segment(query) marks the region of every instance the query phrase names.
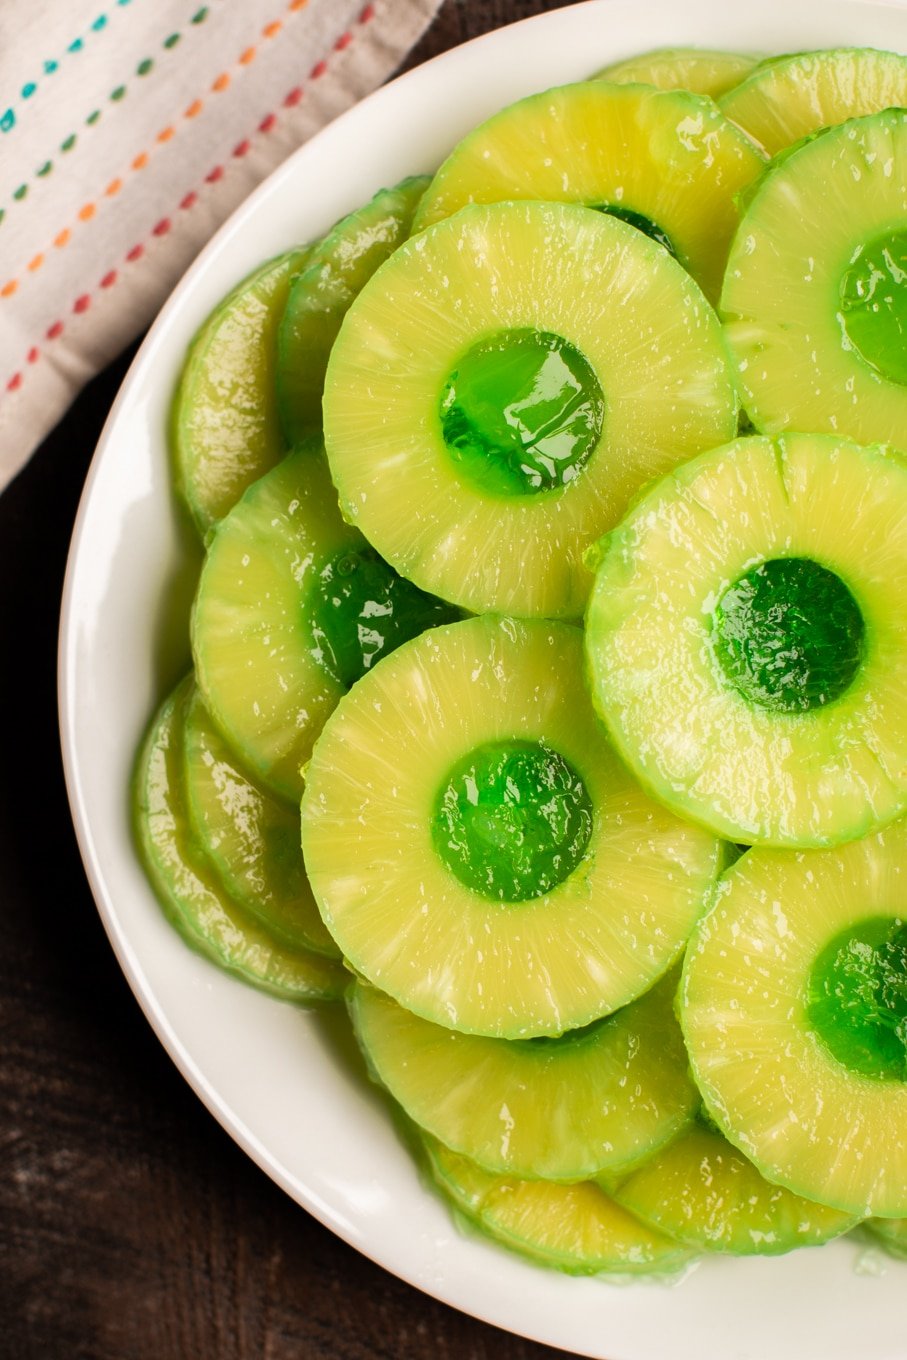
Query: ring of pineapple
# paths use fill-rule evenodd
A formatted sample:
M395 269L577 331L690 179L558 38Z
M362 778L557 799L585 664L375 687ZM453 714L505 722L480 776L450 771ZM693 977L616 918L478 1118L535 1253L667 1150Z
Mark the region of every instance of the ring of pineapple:
M714 1120L766 1177L807 1198L859 1216L895 1217L907 1213L907 1081L873 1079L850 1071L829 1052L813 1028L806 1012L810 971L818 954L836 935L866 920L897 911L907 917L904 871L907 860L907 824L902 820L877 835L830 850L801 852L753 849L724 876L713 908L694 932L686 956L680 992L680 1017L695 1078Z
M351 306L330 357L324 399L325 443L344 513L403 576L470 611L575 619L582 613L591 579L581 560L585 547L619 519L637 488L697 452L734 436L737 405L720 326L696 285L663 248L621 221L573 204L506 203L469 208L407 242L379 269ZM558 335L580 350L599 380L606 401L602 436L581 472L570 483L540 494L496 496L478 489L452 455L444 440L439 404L444 386L467 349L501 331L525 329Z
M731 840L793 846L829 845L867 833L898 815L907 803L907 720L902 697L907 688L907 624L900 604L907 567L907 461L891 451L829 436L791 434L772 440L755 435L703 454L654 486L602 545L602 556L587 615L586 636L593 700L603 713L615 744L640 779L679 814L694 818ZM864 661L848 691L823 709L781 714L754 706L728 682L714 653L708 622L722 593L756 562L778 557L806 557L839 575L858 604L865 624Z
M862 442L890 442L898 447L904 443L907 424L907 387L880 375L842 334L839 291L842 279L853 263L855 250L892 231L902 230L907 219L907 111L894 109L836 126L796 150L767 171L750 202L731 247L720 307L744 405L756 428L769 434L792 429L844 434Z
M533 95L506 107L464 137L437 172L418 207L413 229L415 234L471 203L491 203L509 200L541 200L626 208L649 219L669 237L679 260L713 302L718 296L729 244L741 215L736 198L760 175L766 160L755 144L708 99L684 90L594 80L563 86Z
M710 834L683 822L647 796L618 760L592 710L582 679L582 635L571 625L485 616L431 630L399 648L359 681L326 723L307 770L302 809L303 849L311 884L326 924L353 968L409 1009L448 1028L508 1038L530 1037L580 1027L636 998L663 974L683 949L717 871L719 844ZM593 808L593 828L585 855L573 873L546 894L517 904L492 900L465 886L441 860L431 839L438 792L453 765L483 743L512 739L544 742L571 763L587 785Z

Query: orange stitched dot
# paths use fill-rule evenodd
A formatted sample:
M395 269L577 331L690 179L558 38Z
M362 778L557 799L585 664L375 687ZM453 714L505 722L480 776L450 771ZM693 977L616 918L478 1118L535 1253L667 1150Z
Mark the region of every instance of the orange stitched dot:
M122 187L122 180L119 178L115 178L109 183L104 192L105 196L112 197L119 193Z
M71 233L69 229L63 229L54 239L54 245L58 248L62 248L66 246L70 238Z
M34 272L42 267L44 260L44 255L40 252L29 262L28 267L29 271Z
M86 203L79 211L78 216L81 221L88 221L94 216L96 209L95 204L91 203Z
M185 111L185 117L190 119L196 117L201 111L203 107L203 103L201 100L195 99L188 107Z
M275 37L279 32L282 27L281 21L274 21L266 25L262 32L263 36L269 39Z
M239 59L239 64L244 65L249 65L255 60L256 54L256 49L254 46L245 50L241 55Z
M135 171L140 171L148 164L148 153L142 152L133 159L132 164L132 169Z
M222 92L230 85L230 77L228 73L223 72L215 79L212 85L212 90L216 92Z
M175 134L175 130L171 125L161 130L161 131L157 136L157 142L163 144L170 140Z
M290 12L296 12L304 8L308 2L308 0L291 0L289 7Z
M7 297L15 293L18 287L18 282L15 280L9 280L0 291L0 296Z

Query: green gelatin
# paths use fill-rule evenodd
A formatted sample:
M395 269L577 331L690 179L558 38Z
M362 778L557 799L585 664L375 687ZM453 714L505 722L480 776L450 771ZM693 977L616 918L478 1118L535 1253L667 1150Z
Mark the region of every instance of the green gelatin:
M677 252L668 234L650 218L634 210L617 205L604 205L594 205L601 211L624 222L642 232L651 239L661 245L673 256L677 259Z
M464 885L487 897L510 903L537 898L563 882L582 861L594 824L592 801L580 774L557 752L541 742L502 741L489 743L470 752L455 765L442 786L432 829L434 845L443 862Z
M900 384L907 383L907 249L907 230L899 229L882 234L857 250L850 266L842 277L840 290L841 326L849 342L870 366L884 378Z
M810 975L807 1013L811 1023L831 1054L851 1072L883 1081L907 1081L907 924L899 917L878 916L840 933L819 953Z
M832 703L848 689L861 668L865 625L858 605L840 577L809 558L792 557L767 560L743 574L722 594L713 619L716 655L728 679L747 701L772 712L799 713Z
M458 362L445 384L440 407L443 438L450 453L476 485L492 494L521 495L550 490L573 481L596 448L603 428L604 398L596 374L580 350L559 335L527 329L503 331L472 346Z
M350 688L376 662L406 640L436 625L451 622L461 616L459 610L424 592L399 575L371 548L366 545L339 554L323 565L310 597L305 601L306 625L311 629L319 662L343 688Z

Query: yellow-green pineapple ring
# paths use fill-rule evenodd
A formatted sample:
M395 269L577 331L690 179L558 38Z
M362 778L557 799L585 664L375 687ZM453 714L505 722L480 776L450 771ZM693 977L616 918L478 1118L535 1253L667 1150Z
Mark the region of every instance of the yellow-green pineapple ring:
M770 1179L805 1197L860 1216L903 1217L907 1211L907 823L902 819L876 835L831 850L798 852L755 848L723 877L714 906L695 931L686 955L680 994L680 1016L695 1077L711 1113L727 1137Z
M766 60L720 98L720 107L727 117L740 126L772 157L806 136L849 119L907 105L907 56L877 49L842 48L804 52Z
M864 442L889 442L898 447L907 444L907 111L893 109L833 127L782 158L756 189L732 246L721 301L727 339L736 364L742 401L755 427L769 434L788 429L836 432Z
M652 85L659 89L680 89L717 99L728 92L750 74L758 59L753 56L729 51L692 48L660 48L627 58L596 73L595 78L607 80L613 83L640 83Z
M362 678L340 702L313 749L302 804L302 845L310 882L325 923L353 968L414 1013L446 1027L507 1038L556 1035L617 1009L648 989L678 957L718 870L717 839L677 818L643 793L613 752L592 710L582 679L582 635L576 627L558 622L504 620L487 615L432 630L405 644Z
M736 400L719 323L694 282L665 250L623 222L574 204L518 202L471 207L409 240L373 275L351 307L330 356L324 398L325 444L343 512L398 571L422 587L473 612L495 611L526 617L580 617L591 579L581 560L585 547L619 519L641 484L736 432Z
M764 168L764 159L751 140L722 114L711 100L683 91L595 80L556 88L510 105L466 136L443 163L420 203L413 227L415 233L470 204L522 199L581 203L624 218L669 247L713 302L717 299L728 248L739 218L736 197Z
M585 625L591 693L616 745L635 773L665 804L736 842L797 846L830 845L863 835L896 817L907 805L907 618L902 604L907 588L907 460L889 450L827 435L790 434L773 440L755 435L699 456L653 486L605 541Z

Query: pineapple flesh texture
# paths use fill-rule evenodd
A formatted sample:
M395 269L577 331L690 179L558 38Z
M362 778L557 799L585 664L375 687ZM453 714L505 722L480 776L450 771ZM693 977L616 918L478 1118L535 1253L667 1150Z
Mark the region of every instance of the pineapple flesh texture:
M661 90L679 89L716 99L728 92L750 74L759 59L749 55L718 50L691 48L661 48L629 58L598 71L595 77L614 83L639 83L652 85Z

